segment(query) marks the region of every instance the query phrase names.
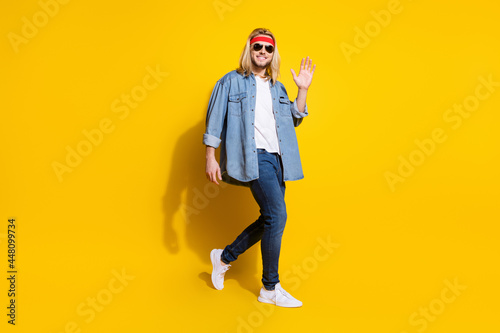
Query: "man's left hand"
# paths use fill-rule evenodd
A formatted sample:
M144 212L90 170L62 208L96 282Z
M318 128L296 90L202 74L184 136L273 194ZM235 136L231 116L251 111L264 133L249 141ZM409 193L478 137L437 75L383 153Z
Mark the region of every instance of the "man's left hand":
M305 59L303 58L301 62L299 74L297 76L293 69L291 69L294 81L299 89L303 89L307 90L311 84L312 82L312 78L316 67L316 63L312 68L312 72L311 69L312 61L309 57L309 56Z

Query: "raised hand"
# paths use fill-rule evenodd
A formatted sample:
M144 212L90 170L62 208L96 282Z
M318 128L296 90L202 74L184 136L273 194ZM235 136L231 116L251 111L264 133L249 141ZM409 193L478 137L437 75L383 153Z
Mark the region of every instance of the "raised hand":
M312 78L316 67L316 63L312 68L312 72L311 70L312 60L310 60L308 55L304 62L304 58L302 58L302 59L298 76L292 68L291 70L294 81L299 89L303 89L307 90L311 84L312 82Z

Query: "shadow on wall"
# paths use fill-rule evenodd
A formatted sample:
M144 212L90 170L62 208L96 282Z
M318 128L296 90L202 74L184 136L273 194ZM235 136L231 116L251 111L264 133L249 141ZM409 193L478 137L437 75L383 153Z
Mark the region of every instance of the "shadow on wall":
M181 214L186 233L186 245L208 266L200 268L201 272L199 277L206 282L209 287L213 288L211 280L211 270L210 251L215 248L223 249L227 245L233 242L244 229L258 218L260 214L258 205L254 199L249 188L232 185L219 181L219 185L209 182L205 175L205 156L206 146L201 142L205 131L205 121L203 120L183 134L177 142L174 151L171 169L163 202L165 221L164 242L168 251L173 254L179 251L178 235L173 227L174 215ZM236 279L242 288L249 290L254 294L258 296L261 285L262 268L258 269L257 263L261 263L260 241L250 249L238 257L226 274L225 280ZM220 163L220 146L216 151L216 159ZM183 191L187 191L184 202L181 198Z

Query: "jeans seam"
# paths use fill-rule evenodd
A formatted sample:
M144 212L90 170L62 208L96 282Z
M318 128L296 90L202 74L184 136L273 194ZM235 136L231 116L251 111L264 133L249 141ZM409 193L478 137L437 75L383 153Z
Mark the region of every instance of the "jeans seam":
M264 196L266 203L267 206L271 206L269 204L269 200L267 195L265 191L262 190L262 187L259 182L257 182ZM263 236L261 240L261 247L262 245L262 239L264 238L264 234L266 230L265 223L266 222L263 222L264 226ZM267 258L270 258L271 256L271 254L269 250L266 252ZM271 219L271 223L274 222L274 217L272 213L270 215Z

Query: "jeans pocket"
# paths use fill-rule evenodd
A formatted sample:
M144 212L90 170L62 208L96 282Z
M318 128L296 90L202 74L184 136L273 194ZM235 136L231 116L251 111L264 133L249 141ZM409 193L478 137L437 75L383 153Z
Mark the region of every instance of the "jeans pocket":
M287 96L279 96L279 103L280 109L279 107L280 112L280 115L286 117L292 117L291 110L291 103Z
M245 110L245 106L247 94L246 92L241 92L239 93L233 94L229 96L228 107L228 111L230 115L241 117Z

